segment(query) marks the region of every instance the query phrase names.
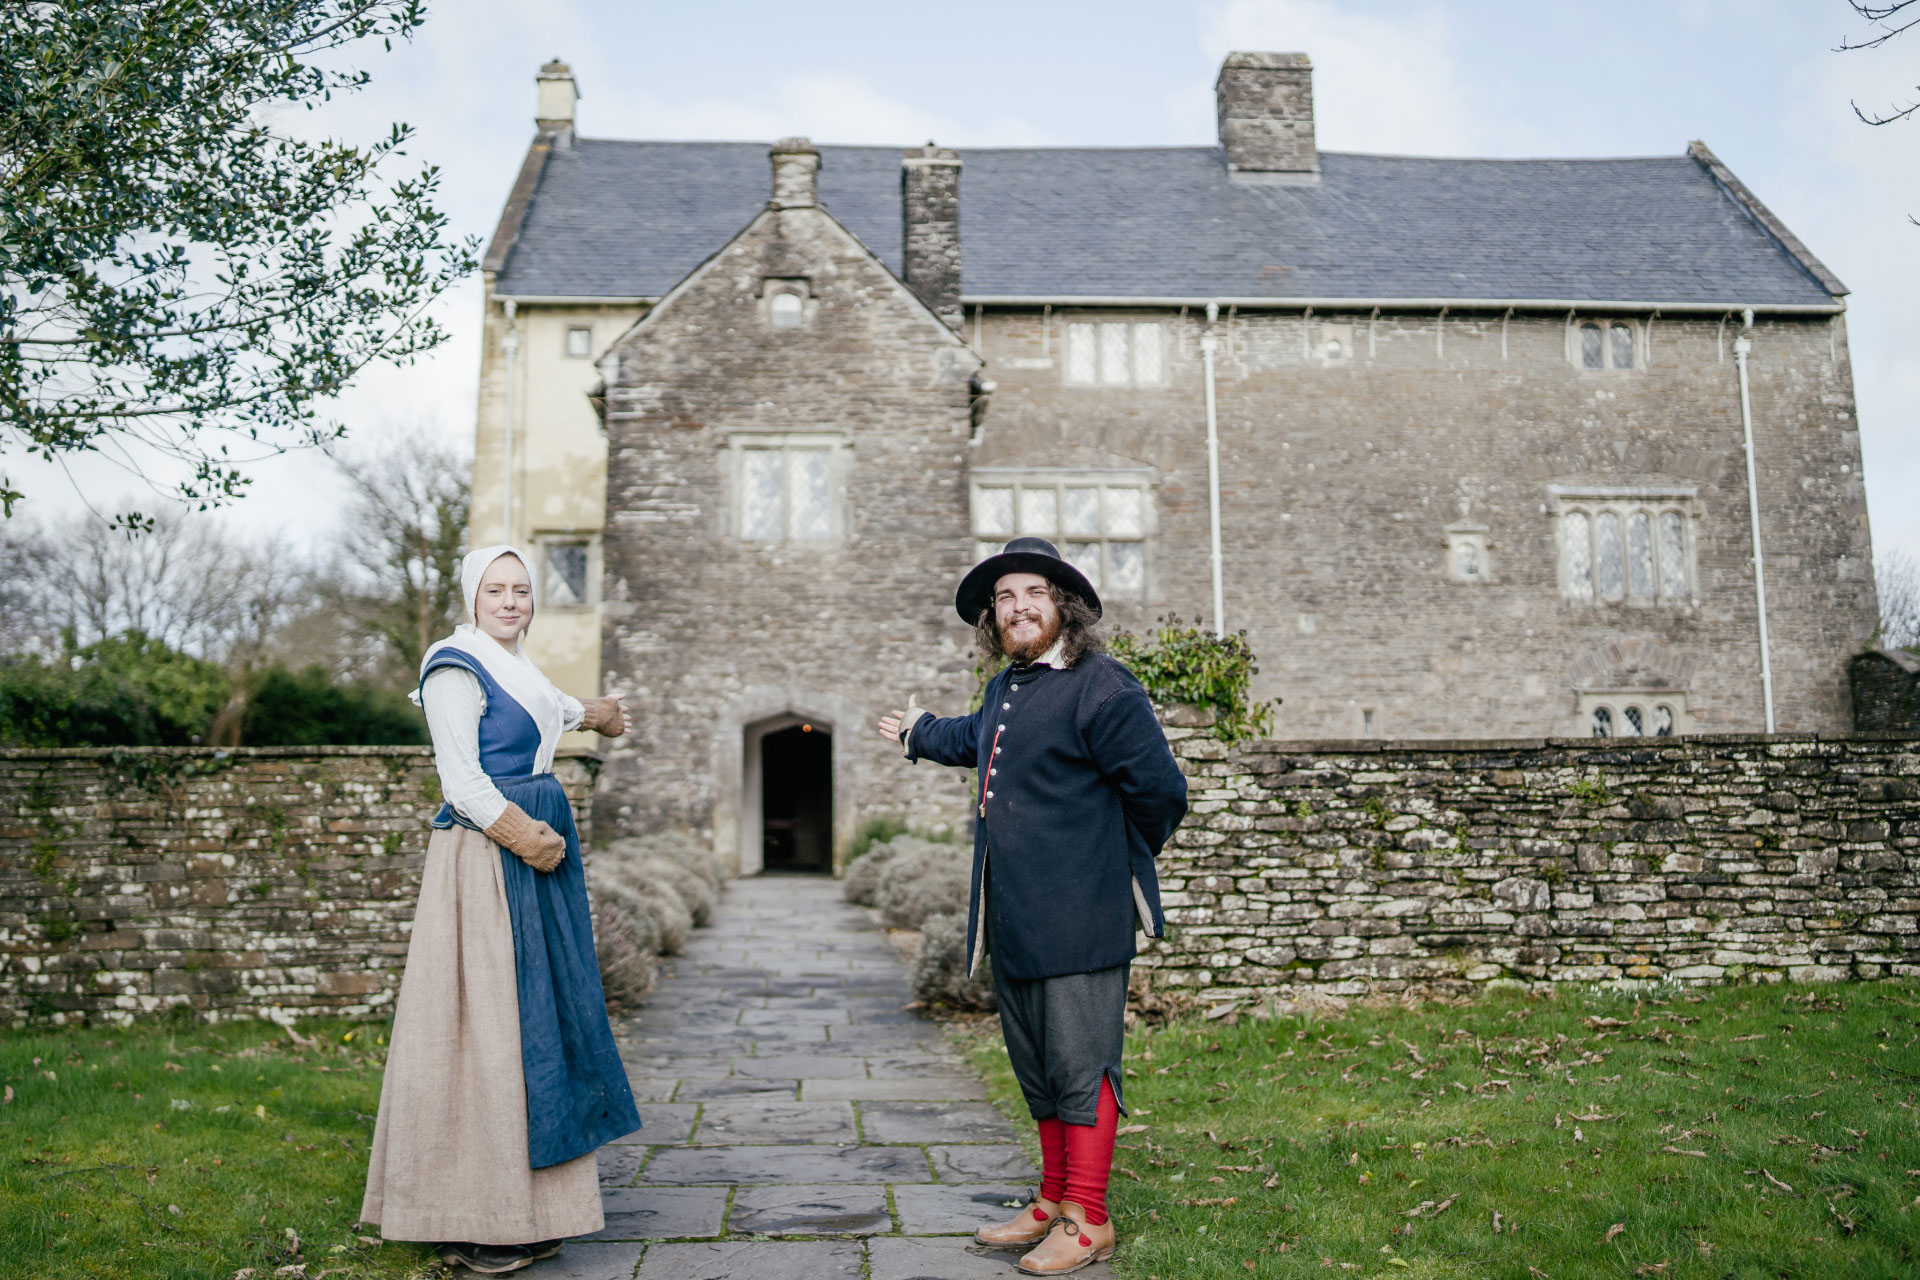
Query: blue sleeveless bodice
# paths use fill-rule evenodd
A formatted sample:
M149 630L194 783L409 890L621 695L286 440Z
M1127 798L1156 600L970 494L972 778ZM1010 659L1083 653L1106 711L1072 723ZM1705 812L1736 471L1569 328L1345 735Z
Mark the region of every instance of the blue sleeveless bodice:
M609 1024L593 938L577 831L570 804L557 778L550 772L534 774L541 736L535 719L492 678L476 657L449 647L432 656L421 676L448 665L473 672L487 694L479 728L480 765L506 798L565 837L567 858L552 873L539 873L503 846L498 849L513 932L531 1168L542 1168L572 1160L642 1126ZM481 829L445 801L431 823L438 830L457 825Z

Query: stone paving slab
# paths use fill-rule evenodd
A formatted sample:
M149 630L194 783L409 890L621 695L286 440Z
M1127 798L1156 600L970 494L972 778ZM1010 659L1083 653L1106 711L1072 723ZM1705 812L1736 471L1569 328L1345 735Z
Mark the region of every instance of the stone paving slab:
M943 1182L967 1182L990 1181L1036 1183L1041 1174L1024 1147L1010 1143L1002 1145L937 1145L926 1148L936 1175Z
M696 1140L700 1144L853 1143L858 1140L854 1112L847 1101L797 1101L780 1098L758 1097L715 1101L704 1104Z
M1010 1127L1004 1115L990 1104L936 1101L896 1101L892 1102L865 1102L860 1105L862 1132L869 1143L952 1143L1005 1141Z
M891 1231L892 1224L884 1185L785 1185L743 1187L736 1192L728 1224L734 1234L795 1235L869 1235Z
M773 1242L725 1241L719 1242L661 1244L651 1247L638 1273L638 1280L844 1280L855 1280L862 1275L864 1250L858 1242Z
M987 1249L973 1244L967 1236L955 1237L876 1237L868 1242L869 1280L1020 1280L1016 1265L1020 1251ZM1110 1280L1113 1274L1108 1263L1097 1263L1073 1274L1080 1280Z
M589 1240L627 1240L713 1236L720 1234L728 1195L725 1187L644 1187L602 1189L602 1201L606 1222L602 1231L583 1238Z
M1030 1187L1007 1184L938 1184L894 1187L894 1201L903 1233L910 1235L971 1233L980 1226L1009 1219L1028 1202Z
M645 1243L627 1242L571 1241L565 1245L559 1256L533 1264L524 1270L524 1274L544 1280L630 1280L646 1247Z
M668 1147L658 1149L643 1171L642 1182L675 1185L716 1184L739 1185L781 1183L931 1182L932 1176L923 1150L905 1146L831 1146L798 1145L788 1146Z
M671 1095L675 1100L684 1102L737 1097L743 1095L783 1095L789 1097L797 1096L798 1079L770 1079L745 1076L737 1077L728 1076L717 1078L685 1078L678 1081L678 1089Z
M976 1101L985 1099L985 1086L978 1078L955 1076L922 1076L907 1078L872 1079L853 1078L805 1079L800 1081L800 1097L810 1100L887 1101L898 1100L933 1100Z

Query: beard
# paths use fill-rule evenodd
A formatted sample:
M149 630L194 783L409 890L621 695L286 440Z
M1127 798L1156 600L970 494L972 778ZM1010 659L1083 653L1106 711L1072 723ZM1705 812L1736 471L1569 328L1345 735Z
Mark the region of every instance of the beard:
M1002 649L1014 664L1024 666L1036 661L1051 649L1059 637L1062 627L1062 618L1056 613L1049 618L1034 618L1040 625L1040 634L1029 642L1019 643L1012 638L1013 622L1025 619L1025 614L999 626L999 636Z

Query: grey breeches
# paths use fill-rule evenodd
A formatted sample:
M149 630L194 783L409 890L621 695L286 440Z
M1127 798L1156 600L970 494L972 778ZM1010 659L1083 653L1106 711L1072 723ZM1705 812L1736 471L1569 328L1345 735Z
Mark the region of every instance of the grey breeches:
M1129 965L1124 963L1107 969L1027 981L1002 978L996 970L994 982L1003 1032L1011 1064L1034 1120L1057 1116L1068 1124L1095 1124L1101 1079L1109 1080L1124 1115L1120 1069Z

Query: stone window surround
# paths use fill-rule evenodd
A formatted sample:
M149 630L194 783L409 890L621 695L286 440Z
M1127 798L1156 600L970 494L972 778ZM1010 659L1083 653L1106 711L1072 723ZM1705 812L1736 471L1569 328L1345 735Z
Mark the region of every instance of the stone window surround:
M1088 487L1140 489L1142 529L1139 538L1111 538L1104 529L1099 535L1069 535L1059 530L1043 536L1063 550L1066 541L1098 541L1104 549L1109 541L1139 542L1142 547L1143 571L1139 592L1120 592L1103 582L1096 585L1103 597L1146 600L1153 597L1157 508L1155 500L1157 473L1151 468L1067 468L1006 466L974 468L970 478L970 513L977 513L980 488L1014 488L1017 523L1018 489L1033 486L1057 490ZM995 536L979 532L976 515L970 514L970 524L982 551ZM1017 529L993 544L995 548L1008 537L1022 535Z
M1570 603L1596 607L1618 605L1633 607L1690 606L1699 604L1697 561L1697 485L1579 485L1549 484L1555 530L1556 576L1562 598ZM1682 570L1686 580L1686 594L1676 597L1663 593L1656 541L1653 595L1643 595L1632 592L1630 569L1623 564L1623 591L1617 599L1602 598L1597 590L1588 595L1578 592L1570 576L1565 517L1576 512L1587 514L1589 520L1603 512L1615 512L1624 523L1630 515L1644 511L1652 520L1656 539L1659 535L1660 517L1669 511L1679 514L1685 545L1682 550Z
M1488 529L1486 525L1463 520L1447 526L1445 532L1447 539L1445 570L1448 580L1470 585L1482 585L1492 581L1492 570L1489 553ZM1476 573L1465 572L1466 551L1471 551L1472 562L1477 568Z
M1646 371L1649 341L1647 327L1635 318L1626 316L1580 315L1569 313L1564 329L1566 360L1577 372L1594 377L1629 376ZM1585 367L1582 350L1582 329L1589 325L1598 326L1601 331L1603 367L1597 369ZM1626 326L1632 336L1633 365L1629 368L1616 368L1613 363L1612 328L1617 325Z
M563 346L563 356L569 359L591 359L593 354L593 329L591 325L571 324L565 327Z
M568 613L592 610L600 605L603 570L601 533L597 530L553 530L534 532L532 539L535 546L542 595L536 606L536 612L541 609ZM573 604L553 603L550 594L552 588L549 547L569 544L586 546L586 562L585 598Z
M809 327L814 321L819 300L811 294L810 278L805 276L783 277L769 276L762 279L760 292L757 302L761 321L770 329L787 330ZM799 323L790 325L776 324L773 312L773 299L780 295L796 295L802 300L802 310Z
M1655 733L1653 722L1655 708L1664 706L1670 710L1672 723L1670 736L1682 736L1693 732L1687 691L1678 689L1610 688L1576 690L1576 716L1579 726L1579 736L1600 736L1594 733L1594 716L1596 711L1603 708L1609 712L1612 727L1608 737L1619 738L1664 736ZM1639 733L1632 732L1626 712L1630 708L1638 709L1643 727Z
M853 446L852 438L842 432L736 432L727 437L722 446L727 488L726 534L730 540L748 545L767 546L824 546L844 543L847 534L846 487ZM809 449L828 451L829 458L830 494L830 533L823 539L794 539L783 534L779 539L747 539L744 534L745 455L752 450L790 451Z

